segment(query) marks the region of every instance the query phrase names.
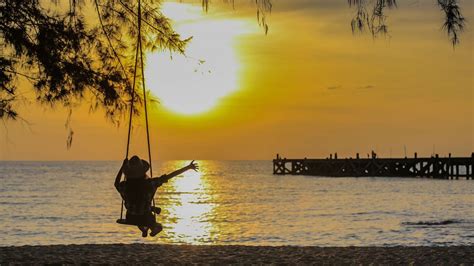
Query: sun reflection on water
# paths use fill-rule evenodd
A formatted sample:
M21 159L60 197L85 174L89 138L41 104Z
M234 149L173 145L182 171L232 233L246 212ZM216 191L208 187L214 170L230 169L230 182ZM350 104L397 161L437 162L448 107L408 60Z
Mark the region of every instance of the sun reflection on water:
M164 224L167 238L171 242L178 243L197 244L210 243L214 242L212 234L213 225L209 218L212 214L214 210L214 204L210 202L211 196L209 192L210 188L210 184L205 176L207 163L199 162L200 172L192 171L188 171L181 175L169 181L168 191L171 200L170 204L167 208L165 215L167 216L168 224ZM188 161L177 161L173 163L173 169L178 169L188 164Z

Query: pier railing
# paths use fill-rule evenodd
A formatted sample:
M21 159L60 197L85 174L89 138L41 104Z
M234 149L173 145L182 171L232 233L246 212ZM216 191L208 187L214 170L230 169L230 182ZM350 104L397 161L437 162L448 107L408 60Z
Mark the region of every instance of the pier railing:
M416 153L414 158L357 158L348 158L340 159L334 158L318 159L292 159L282 158L278 155L273 161L273 174L278 175L305 175L335 177L362 177L366 176L395 177L423 177L441 179L469 179L474 180L473 172L474 166L474 152L470 157L439 157L438 155L427 158L417 158Z

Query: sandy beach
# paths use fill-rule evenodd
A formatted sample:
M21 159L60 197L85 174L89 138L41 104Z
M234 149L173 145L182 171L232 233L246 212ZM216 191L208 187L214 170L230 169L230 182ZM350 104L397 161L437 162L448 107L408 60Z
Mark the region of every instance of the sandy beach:
M211 263L228 264L292 264L296 263L305 264L381 264L450 265L474 265L474 247L470 246L444 247L303 247L283 246L279 247L257 246L202 246L180 245L138 244L89 244L87 245L64 245L5 247L0 247L0 264L41 264L48 263L71 264L171 264L207 264Z

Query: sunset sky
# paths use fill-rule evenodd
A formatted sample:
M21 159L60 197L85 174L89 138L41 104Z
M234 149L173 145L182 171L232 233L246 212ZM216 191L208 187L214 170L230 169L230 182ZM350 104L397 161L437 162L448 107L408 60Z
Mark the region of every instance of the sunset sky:
M195 36L187 49L187 57L165 53L147 54L146 85L161 102L151 108L151 139L154 159L272 159L277 152L286 157L325 157L337 151L340 157L353 156L358 152L365 156L373 149L382 157L403 156L405 148L410 157L415 151L421 156L428 156L435 152L443 156L450 152L455 156L470 156L474 148L474 80L473 30L474 0L460 1L468 26L461 36L461 43L454 50L442 27L444 17L433 0L398 0L398 9L388 11L389 36L375 39L369 34L352 34L350 25L355 9L349 7L346 0L277 0L268 18L270 30L267 36L257 24L254 6L243 0L233 11L232 6L213 2L209 14L203 13L199 1L190 3L164 2L164 13L173 19L177 31L184 37ZM124 158L127 129L124 122L118 127L107 121L100 111L89 113L87 103L73 111L72 124L75 133L72 148L66 149L67 131L64 126L67 116L66 109L40 106L33 103L34 93L24 95L32 99L22 103L19 112L25 121L5 121L0 130L0 160L119 160ZM144 121L136 119L132 142L132 152L146 158Z

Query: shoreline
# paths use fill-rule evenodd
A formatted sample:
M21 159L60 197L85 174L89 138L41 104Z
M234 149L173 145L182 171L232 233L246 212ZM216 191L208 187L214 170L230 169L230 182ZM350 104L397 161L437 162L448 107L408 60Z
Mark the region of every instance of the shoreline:
M474 246L458 246L436 247L423 246L365 247L322 247L308 246L304 247L294 246L253 246L225 245L179 245L157 244L93 244L75 245L70 245L18 246L0 247L0 265L9 264L43 264L47 263L70 264L120 264L124 263L131 264L158 264L162 263L171 264L197 264L221 263L226 264L267 264L272 263L287 264L291 263L312 264L368 264L372 263L379 264L443 264L447 265L460 264L474 265Z

